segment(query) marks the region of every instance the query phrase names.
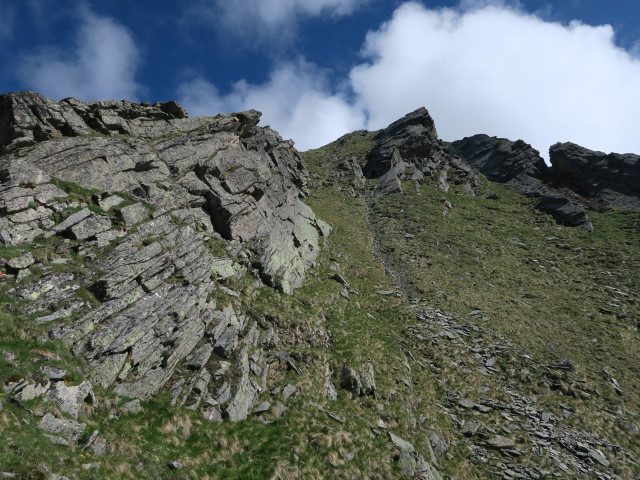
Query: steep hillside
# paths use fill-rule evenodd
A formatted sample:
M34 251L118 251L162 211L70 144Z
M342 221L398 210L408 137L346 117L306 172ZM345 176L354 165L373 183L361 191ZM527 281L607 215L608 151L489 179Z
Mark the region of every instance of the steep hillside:
M640 474L639 315L640 214L631 202L640 197L632 180L617 188L614 175L599 189L589 189L578 165L585 158L607 172L622 165L629 179L639 167L634 156L609 157L571 145L556 146L558 162L549 170L528 144L481 136L448 144L438 140L434 122L422 108L379 132L356 132L301 156L271 129L258 126L258 111L191 119L177 104L85 103L70 98L56 103L29 92L0 96L0 262L0 375L5 391L0 400L0 473L13 478L265 478L380 478L636 478Z

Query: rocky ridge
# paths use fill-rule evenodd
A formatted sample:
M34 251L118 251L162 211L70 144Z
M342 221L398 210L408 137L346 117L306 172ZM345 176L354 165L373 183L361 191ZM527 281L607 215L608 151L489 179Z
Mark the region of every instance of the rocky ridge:
M299 198L305 194L306 172L296 151L273 130L256 126L261 115L255 111L192 119L174 102L150 105L121 102L84 103L71 98L55 103L29 91L1 96L0 239L11 247L53 246L52 258L34 259L28 250L8 263L9 271L21 281L32 273L38 276L13 289L12 296L31 301L28 310L48 331L43 340L61 340L89 362L92 382L125 397L148 399L166 386L171 389L174 403L207 410L205 414L239 420L247 416L264 387L269 368L266 350L278 342L274 329L251 320L230 305L223 308L216 302L239 294L223 285L227 280L247 275L289 293L302 284L306 271L319 253L319 237L331 231ZM30 398L25 382L19 381L6 385L12 394ZM79 298L80 291L90 292L94 299Z
M592 199L602 204L610 204L630 208L640 208L640 155L633 154L605 153L597 151L593 151L572 143L571 142L553 144L549 150L554 183L588 199Z
M73 452L92 452L93 460L80 468L98 471L119 447L116 439L104 440L89 412L98 405L114 422L145 411L151 398L162 394L178 410L191 411L207 425L200 440L185 432L184 443L203 441L202 458L228 441L233 444L214 469L248 449L252 464L256 445L273 443L273 431L286 446L286 453L268 450L269 464L286 458L287 470L270 471L264 478L353 478L361 465L375 462L369 478L415 478L438 480L459 455L472 478L532 479L578 477L617 479L638 467L637 454L608 437L576 426L576 402L608 408L593 380L578 377L570 360L544 361L477 323L486 320L482 311L472 311L466 321L432 307L435 298L418 298L403 277L399 241L387 252L380 249L382 222L397 225L403 242L415 242L424 228L403 227L400 208L395 219L375 212L374 206L413 182L416 197L448 199L435 206L449 222L457 214L456 196L487 196L486 180L510 184L526 196L559 203L551 212L567 223L566 205L577 208L585 199L555 180L536 152L525 143L478 136L453 146L437 139L434 123L423 108L379 132L355 132L336 142L347 149L354 139L366 145L348 154L322 154L322 173L310 181L299 155L271 129L258 127L258 111L191 119L175 104L140 105L127 102L52 102L33 93L2 96L2 130L0 238L11 258L3 260L2 294L18 305L11 310L38 327L43 345L65 345L83 364L83 381L71 381L73 373L47 364L35 372L3 378L9 405L27 413L21 423L36 421L40 436ZM255 297L274 291L265 284L290 294L301 284L319 252L319 237L331 231L300 199L309 189L314 210L324 203L346 218L352 234L323 242L329 258L305 283L321 286L300 297L282 295L289 310L267 312ZM289 441L307 428L303 443L315 452L327 445L331 451L316 470L296 470L296 466L315 459ZM611 309L635 305L639 294L613 282L605 287ZM630 407L606 411L632 440L637 433L637 415ZM373 274L377 266L361 263L361 252L369 247L398 289L389 288ZM170 474L194 475L190 449L186 455L163 462ZM126 474L159 477L166 474L148 454ZM251 416L257 421L242 422L231 438L218 440L214 429ZM265 424L259 439L239 443L236 433L251 431L251 424ZM613 395L625 399L625 388L606 369L606 385ZM333 339L343 327L356 345L351 350ZM22 364L9 349L2 351L3 362L18 368ZM168 422L161 429L176 448L170 429L189 429L189 422L177 427ZM537 398L537 392L555 392L563 403ZM428 252L414 251L410 260L419 268ZM438 400L432 402L425 381L437 385ZM301 415L283 431L288 410ZM367 218L363 228L345 205ZM517 239L510 239L513 248L529 248ZM448 244L439 246L455 257L455 248ZM329 202L336 194L352 203ZM353 244L357 252L350 257L345 246ZM38 353L55 363L51 352Z
M538 151L522 140L512 141L480 134L449 143L438 140L434 122L425 108L419 108L375 134L376 144L368 156L362 171L367 178L381 178L377 194L402 193L401 181L411 180L420 183L427 177L434 178L441 190L448 191L450 180L467 194L472 196L479 182L476 171L495 182L511 184L522 194L538 199L538 207L554 216L561 223L590 231L594 228L585 213L584 206L595 200L600 203L637 208L640 195L636 187L640 168L637 155L606 154L591 151L570 143L553 145L550 150L552 167L547 166Z
M560 222L590 230L585 210L601 197L595 190L595 199L577 194L570 178L560 182L531 145L480 135L449 144L439 141L423 108L377 132L354 131L324 148L317 161L323 171L328 170L321 187L363 203L374 242L372 249L398 289L376 292L384 297L405 296L418 322L394 334L399 352L405 353L405 366L394 369L395 381L406 404L413 434L426 430L433 455L424 455L436 465L449 459L453 448L463 449L474 467L483 472L479 478L637 478L637 437L624 447L618 441L637 431L637 413L628 388L620 385L609 367L584 375L586 364L577 366L562 355L562 351L549 345L545 360L492 331L489 317L499 314L471 308L468 320L430 307L462 294L443 285L443 275L455 278L449 285L459 285L482 297L513 272L500 270L501 252L507 242L516 250L516 268L542 272L539 281L569 290L588 279L620 278L620 285L600 285L599 314L614 315L618 320L596 320L614 328L634 330L633 319L617 309L624 303L610 295L625 297L634 311L639 290L623 286L632 265L638 265L638 257L600 246L594 255L611 257L616 272L590 266L582 246L562 242L551 232L568 231L568 238L606 237L614 232L586 233L556 226L541 212L550 213ZM536 201L531 223L522 230L503 228L495 218L474 217L479 212L467 206L477 203L500 216L498 205L508 202L491 182L508 184L511 189ZM526 287L536 273L522 283L516 281L507 295L494 301L519 305L512 310L535 312L510 316L506 321L534 331L543 329L536 316L540 291ZM434 408L412 408L412 402L423 393L415 380L431 372L444 393L435 406L452 421L449 429L433 430ZM632 222L638 212L622 210L627 231L624 245L638 245ZM479 255L484 238L494 236L495 262L482 263ZM580 340L591 361L606 362L597 354L599 337ZM577 323L582 329L592 315L581 308L572 315L569 339ZM588 268L558 284L557 275L566 269L565 262ZM587 289L580 301L592 306L596 291ZM557 256L542 254L551 248L564 252L564 261L556 262ZM608 425L597 434L587 426L590 422ZM450 273L430 267L447 260ZM628 362L618 366L617 377L633 366ZM601 200L608 210L616 212L616 203ZM535 232L525 242L515 232ZM557 208L546 210L544 202L557 202ZM414 279L418 271L424 272L421 284ZM467 257L460 255L468 241ZM457 230L447 223L461 222ZM573 213L578 222L567 221ZM431 208L429 215L419 213Z

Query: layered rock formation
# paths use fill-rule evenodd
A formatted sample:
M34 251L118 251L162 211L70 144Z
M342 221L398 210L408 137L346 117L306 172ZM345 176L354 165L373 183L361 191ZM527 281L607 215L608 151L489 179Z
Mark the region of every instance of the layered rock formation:
M552 170L546 164L537 150L522 140L515 141L484 135L475 135L450 143L450 151L463 159L475 169L483 174L491 181L512 184L522 194L539 199L538 208L552 215L558 222L570 226L578 227L588 231L593 231L593 226L580 205L561 192L550 186L549 181Z
M378 132L375 137L376 145L367 156L367 161L363 169L364 175L368 178L380 178L380 185L377 191L379 195L395 193L402 193L401 181L411 180L419 183L429 176L438 183L438 188L444 191L449 191L448 176L468 194L474 196L474 189L478 184L478 179L469 165L448 153L443 143L438 140L435 125L426 108L420 108L393 123L385 129Z
M626 207L639 207L640 193L637 188L640 168L639 155L606 154L588 150L573 144L556 144L550 149L552 168L547 166L537 150L522 140L515 141L479 134L449 143L439 140L434 122L425 108L419 108L375 134L376 145L368 155L362 171L366 178L380 178L377 195L402 193L402 181L411 180L421 184L428 176L442 191L448 191L452 182L461 193L474 196L480 180L475 172L480 172L491 181L511 184L520 193L537 199L539 209L552 215L559 223L592 231L593 227L583 207L595 200L603 204L611 204Z
M13 290L15 297L31 301L27 309L37 317L36 322L50 326L46 339L61 339L90 362L92 382L127 397L148 399L166 385L171 388L174 402L197 408L204 405L234 420L245 418L265 383L268 367L263 345L273 345L274 331L263 328L230 306L219 308L215 299L237 294L220 283L247 274L289 294L300 285L319 252L319 237L331 230L299 198L305 194L306 172L297 152L273 130L257 126L261 113L253 111L191 119L175 102L149 105L118 102L85 103L71 98L56 103L32 92L7 94L0 97L0 240L7 246L30 248L33 244L54 249L53 258L36 261L27 253L8 267L19 279L27 276L31 266L40 267L41 278ZM72 261L73 269L52 268ZM94 299L77 294L89 290Z
M550 159L555 181L560 185L565 186L583 197L600 200L615 205L632 208L640 208L640 155L611 153L607 154L597 151L593 151L572 143L558 143L550 147Z

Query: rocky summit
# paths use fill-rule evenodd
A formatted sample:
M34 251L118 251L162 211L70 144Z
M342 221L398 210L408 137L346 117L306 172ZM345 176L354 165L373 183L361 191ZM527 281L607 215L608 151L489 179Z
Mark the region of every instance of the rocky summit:
M0 95L0 477L44 479L122 478L321 479L546 479L557 478L640 479L640 310L640 277L640 155L595 152L568 142L550 147L550 167L530 144L480 134L452 142L441 141L429 112L422 107L377 132L355 131L321 148L301 153L269 127L259 126L260 113L254 110L192 119L176 102L139 104L125 101L85 102L70 98L55 102L30 91Z

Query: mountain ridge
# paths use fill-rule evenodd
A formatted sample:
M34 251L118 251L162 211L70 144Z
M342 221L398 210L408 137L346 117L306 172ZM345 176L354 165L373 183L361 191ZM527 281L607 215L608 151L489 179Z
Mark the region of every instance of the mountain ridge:
M531 237L530 221L546 232L561 228L546 218L547 211L560 222L593 232L556 231L570 242L601 246L608 228L619 230L632 214L615 210L635 204L637 155L607 156L571 145L553 146L564 170L551 174L537 152L525 143L478 136L451 143L441 142L426 108L416 110L380 132L356 132L301 156L272 129L257 126L261 114L251 111L190 119L175 102L154 105L119 102L51 101L31 92L0 96L0 236L5 263L1 299L10 313L2 317L3 387L11 401L5 408L35 427L24 437L61 445L62 458L68 458L77 443L93 451L89 464L80 459L54 465L59 475L86 469L111 475L129 461L119 455L117 427L101 414L140 428L156 410L173 409L160 429L173 440L164 446L140 436L138 441L161 449L164 456L147 459L133 446L137 463L122 474L169 477L178 469L188 478L215 475L212 464L227 464L224 475L248 478L320 478L337 475L346 478L441 478L441 473L469 471L468 478L482 478L484 468L499 468L501 456L527 459L511 464L509 478L545 478L547 470L530 468L529 434L515 440L502 436L490 426L450 420L468 410L484 416L510 411L525 418L567 452L550 455L576 474L609 475L609 466L626 476L633 472L633 433L616 433L624 448L599 436L585 437L571 416L549 422L544 408L555 405L554 394L540 393L547 403L530 412L520 392L535 376L538 388L587 401L601 387L591 370L579 371L589 380L581 384L566 374L577 369L572 362L533 360L522 348L522 331L501 322L511 310L490 294L480 313L470 314L467 301L475 287L452 273L489 264L493 239L468 229L485 220ZM231 439L235 428L270 439L277 461L269 462L260 440L243 441L241 451L254 452L245 469L223 447L214 461L208 459L204 442L214 432ZM595 300L596 315L618 315L616 331L632 330L637 286L630 273L619 273L616 308ZM451 369L449 358L468 364L480 355L486 377L508 397L469 399L478 393L454 391L467 373ZM603 172L631 164L621 189L612 180L586 193L591 180L574 167L596 157ZM627 386L636 373L619 363L620 396L633 410L638 394ZM610 261L624 272L637 261L634 238L616 240L614 249L624 249L627 259ZM518 265L528 236L498 246L508 265ZM439 266L441 289L459 288L461 304L451 300L420 273ZM511 351L526 372L513 376L497 359ZM493 301L498 335L510 334L512 340L499 339L483 321ZM426 429L420 407L424 403L443 410ZM191 424L197 436L175 437L175 419ZM535 250L578 275L577 271L545 246ZM13 470L28 478L19 458L0 451ZM56 344L58 360L52 361L35 352ZM488 220L496 209L518 226ZM507 294L513 287L503 274L496 288ZM459 339L477 334L479 351ZM187 438L197 444L198 455L187 454ZM432 342L435 358L423 350L423 338ZM424 220L440 229L427 235ZM26 462L40 472L43 459ZM616 215L610 226L604 219L610 209ZM553 326L541 325L541 332L558 333ZM633 350L622 354L621 363L633 358ZM285 455L292 447L301 464ZM583 276L581 281L602 288L595 280ZM183 457L172 460L171 444ZM540 452L557 451L534 442ZM20 450L20 433L10 440ZM636 345L630 332L624 345ZM589 254L583 261L604 262ZM87 424L100 425L90 436ZM450 370L452 384L441 374ZM536 303L535 294L522 303ZM319 451L304 447L309 440Z

